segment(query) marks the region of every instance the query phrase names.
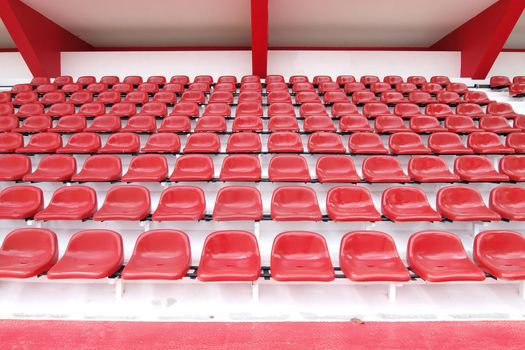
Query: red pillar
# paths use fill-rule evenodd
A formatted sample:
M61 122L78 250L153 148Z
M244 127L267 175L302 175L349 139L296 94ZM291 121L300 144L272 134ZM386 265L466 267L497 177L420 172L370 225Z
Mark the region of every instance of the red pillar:
M267 73L268 40L268 0L251 0L251 24L252 46L252 74L260 76L261 78L266 77Z

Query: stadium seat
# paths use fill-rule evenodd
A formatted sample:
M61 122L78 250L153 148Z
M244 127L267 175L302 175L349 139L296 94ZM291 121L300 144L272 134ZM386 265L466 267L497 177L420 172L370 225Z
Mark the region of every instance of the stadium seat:
M317 92L297 92L295 97L295 101L297 104L310 103L321 103L321 100Z
M263 208L261 196L258 189L254 187L244 186L227 186L220 189L217 194L212 217L216 221L238 221L242 220L257 221L262 219Z
M75 114L75 108L73 104L69 103L57 103L50 106L47 112L47 115L52 116L63 116ZM84 114L80 113L80 109L78 114L84 116Z
M323 97L323 101L325 104L342 103L348 102L350 101L348 97L345 92L339 91L328 91L324 93Z
M382 211L385 216L394 221L400 222L423 221L440 221L441 217L430 205L424 191L416 187L405 186L403 187L391 187L383 191L381 205Z
M300 83L309 82L309 80L307 76L303 75L293 75L289 77L289 84L294 85L292 84Z
M473 104L484 105L488 104L492 102L488 97L485 92L481 91L468 91L464 94L463 98L465 102L470 104L471 103Z
M101 145L101 141L99 135L95 133L85 132L79 132L71 135L66 145L57 149L55 153L96 153L99 149Z
M349 136L348 145L350 153L361 154L388 154L388 150L384 147L383 142L378 134L365 132L356 132Z
M166 92L170 92L178 94L183 93L184 89L184 84L176 83L166 83L168 84L164 84L161 90L161 91Z
M106 84L111 86L114 85L118 84L120 82L120 78L117 76L102 76L99 81L101 83Z
M82 105L86 103L89 103L93 101L93 95L90 93L86 91L80 91L72 93L69 97L68 102L68 103L74 105L78 106Z
M466 253L459 237L454 234L443 231L422 231L414 234L409 238L407 252L407 261L410 268L419 276L425 280L431 282L470 281L481 281L485 279L485 273L471 261Z
M273 83L284 83L285 81L283 76L281 75L267 75L265 79L265 82L267 85Z
M369 91L357 91L352 94L352 102L357 105L363 105L371 103L377 103L377 99L375 95L375 94Z
M260 82L258 81L256 82L241 82L240 89L241 92L251 91L260 92L262 91L262 86Z
M430 135L428 139L428 145L432 152L439 154L469 154L473 153L473 150L465 146L462 141L460 136L458 134L450 132L438 132Z
M283 186L274 190L271 201L271 218L278 221L296 221L300 220L311 221L320 221L322 216L315 191L311 188L302 186Z
M108 190L102 207L92 216L95 221L120 220L126 220L131 221L142 220L149 216L151 204L149 191L144 186L130 185L122 185L112 187Z
M273 279L283 282L296 281L307 281L326 282L333 281L335 277L334 271L330 257L327 243L324 237L317 233L305 231L289 231L281 233L275 237L272 247L270 263L271 274Z
M345 84L348 83L352 83L356 81L355 77L352 75L339 75L336 79L336 83L340 85L340 86Z
M56 91L57 90L57 86L54 84L48 83L50 84L43 84L36 86L35 91L40 94L44 94L50 92Z
M289 104L293 103L290 94L286 91L271 91L273 92L268 93L267 100L270 105L277 103L282 103Z
M232 131L235 132L248 131L259 132L263 130L263 125L261 117L257 116L241 116L237 117L233 120L232 127Z
M90 84L96 83L96 78L93 76L81 76L77 79L77 83L81 84L84 86L86 86Z
M198 154L190 154L186 155L183 155L177 158L173 172L170 177L170 180L175 181L209 181L213 178L214 172L214 167L212 159L208 155Z
M146 154L144 155L139 155L132 158L128 168L127 173L122 176L121 180L127 182L149 182L154 181L156 182L165 180L167 177L168 169L168 165L165 157L157 154Z
M78 111L79 115L95 117L98 116L105 114L105 106L103 103L95 102L89 102L91 103L86 103L81 106L80 107ZM71 111L68 111L68 112L64 114L71 114Z
M366 188L357 186L338 186L330 189L327 194L326 201L326 207L327 213L330 219L336 221L381 221L381 216L375 207L370 193Z
M284 115L276 115L271 118L268 122L268 129L270 132L289 131L295 132L299 131L299 126L297 120L294 116ZM238 118L233 121L235 122Z
M207 282L230 281L244 281L248 282L257 280L260 276L261 260L256 238L251 232L236 230L214 232L207 236L204 245L197 273L197 277L200 281Z
M522 187L501 185L492 189L490 193L489 205L491 209L498 213L503 218L508 220L525 221L525 216L523 213L523 209L525 205L525 191Z
M387 105L382 103L367 103L363 108L362 110L363 114L367 117L376 117L384 115L388 115L392 114L389 109Z
M226 120L223 116L217 115L210 115L206 116L198 117L194 130L196 132L225 132L227 127Z
M444 159L438 156L433 156L423 155L421 156L415 156L410 158L408 165L408 175L412 180L423 183L428 182L454 182L459 181L460 177L456 174L451 173L444 160Z
M120 158L114 155L94 155L87 158L84 162L81 171L77 174L72 176L71 180L74 181L84 182L115 181L120 180L122 173L122 166Z
M249 116L263 116L263 112L261 104L257 102L241 102L243 103L238 103L236 108L235 115L236 117L248 115Z
M51 105L59 103L63 103L66 102L66 98L64 93L62 92L55 91L53 92L49 92L44 95L41 100L41 102L45 105ZM1 99L0 102L2 102Z
M436 102L428 92L418 91L413 91L409 93L408 97L408 101L411 103L419 105L425 105L430 104L434 102Z
M14 150L20 149L24 144L23 136L21 134L12 132L5 132L7 133L2 133L0 139L0 152L3 153L11 153L16 151Z
M220 76L217 81L217 85L221 83L230 83L237 84L237 78L234 76Z
M330 76L326 75L319 75L313 77L313 81L312 81L314 85L320 85L320 84L332 82L332 78Z
M144 232L138 237L132 254L121 275L124 280L178 280L184 277L187 273L190 267L191 261L191 255L190 242L188 237L183 231L164 229L157 229Z
M30 174L25 175L23 179L25 181L65 181L70 180L72 176L76 173L76 160L73 156L67 155L50 154L43 157L38 164L38 167Z
M295 117L295 110L293 105L288 103L272 103L268 108L268 115L270 119L275 116L290 116ZM324 105L322 108L324 109ZM302 107L305 105L301 106ZM325 114L320 114L323 115Z
M286 95L290 96L289 95L289 89L287 84L285 83L271 83L266 85L266 92L269 94L273 92L276 92L283 93L283 96Z
M380 98L380 102L383 103L390 105L394 105L398 103L402 103L406 101L403 94L399 92L395 91L386 91L381 94Z
M30 158L24 155L18 154L5 154L0 156L0 181L16 181L21 180L27 174L31 172L31 162Z
M442 87L440 84L432 83L426 83L421 86L421 91L426 92L433 95L437 95L441 93L443 88Z
M490 230L481 232L474 237L473 254L473 258L477 265L482 269L498 279L509 280L521 280L525 279L525 266L523 257L525 250L525 240L523 236L517 232L506 230Z
M517 133L512 133L507 136L506 139L506 146L510 147L514 149L515 153L525 153L525 133L523 132L515 132Z
M437 94L436 99L438 103L442 103L450 105L455 105L459 103L464 102L463 101L458 93L450 91L442 91Z
M110 135L106 141L105 145L99 149L99 153L135 153L139 152L140 148L140 139L138 135L134 133L126 132L118 132Z
M0 191L0 219L24 219L33 218L35 214L42 210L44 206L44 202L43 193L41 189L37 187L25 185L20 186L14 186L6 187Z
M137 115L129 118L127 122L126 126L122 127L121 131L124 132L149 133L154 132L156 128L156 122L155 117L151 116L141 115Z
M428 104L425 108L425 114L433 116L439 118L444 118L448 116L453 115L454 113L449 105L441 103L430 103L432 104Z
M223 161L219 178L223 181L261 181L261 165L258 157L254 155L235 154L226 156Z
M142 83L137 86L137 91L140 91L148 93L150 95L152 95L158 92L159 91L158 84L152 83Z
M268 152L275 153L286 152L290 152L299 153L303 152L303 146L301 138L299 134L292 132L276 132L269 134L267 146Z
M213 133L196 133L188 136L184 149L184 153L216 153L220 152L220 140L218 135Z
M132 91L127 93L124 102L128 104L138 105L142 105L148 102L149 101L149 97L147 93L142 91Z
M175 83L184 85L188 85L190 81L188 76L182 75L175 75L170 78L170 83Z
M355 104L348 102L337 102L339 103L334 103L331 108L331 113L333 117L342 117L346 115L354 115L359 114L358 108Z
M73 83L73 77L64 75L62 76L55 77L54 82L56 85L61 86L66 84Z
M262 149L262 146L260 138L258 134L253 132L244 132L240 133L234 133L229 136L226 147L226 153L260 153Z
M208 102L209 104L214 103L223 103L232 104L234 99L233 94L228 92L222 91L214 91L210 96Z
M157 208L152 215L152 220L157 221L169 221L192 220L199 220L204 217L206 210L206 203L204 191L198 187L192 186L172 186L165 189L161 194Z
M143 78L140 76L126 76L123 80L124 83L127 83L137 86L143 83Z
M363 116L359 115L344 115L339 121L339 128L341 132L360 132L373 131L371 127L367 118Z
M500 133L508 133L518 131L520 129L516 129L509 125L506 118L501 116L486 116L479 119L479 126L486 131Z
M6 235L0 248L0 278L28 278L37 276L46 272L55 264L58 258L58 246L56 234L51 230L39 228L20 228L12 231Z
M167 108L166 104L158 102L149 102L147 103L146 103L142 106L138 115L145 115L150 116L163 117L167 116Z
M157 130L157 132L162 133L170 133L185 132L189 132L191 128L191 122L188 116L169 116L162 119L161 125Z
M92 96L92 92L83 91L82 92L83 88L82 84L76 83L67 83L69 84L65 84L61 87L61 91L67 94L72 94L71 96L75 94L80 92L84 96Z
M518 76L514 76L512 80L513 83L517 84L517 83L521 84L525 83L525 76L521 76L522 75Z
M389 156L369 156L363 161L362 168L363 178L369 182L409 182L410 178L405 174L397 158Z
M62 140L59 134L47 132L43 132L32 135L27 145L16 149L16 153L54 153L58 148L62 146Z
M18 117L14 116L3 116L1 117L0 118L0 132L2 133L6 132L10 132L19 127L19 121Z
M400 116L404 118L412 118L410 117L418 116L422 114L420 108L417 104L411 103L398 103L394 108L394 114Z
M457 93L461 95L465 94L468 90L468 88L466 84L457 82L451 82L446 85L446 90L448 91Z
M52 120L50 116L42 115L36 115L34 116L30 116L25 118L21 126L13 129L12 131L16 132L27 133L33 133L44 132L51 128L52 124Z
M156 133L149 136L144 147L141 148L141 152L146 153L178 153L180 150L180 140L178 135L173 133Z
M47 273L47 279L99 279L107 277L113 274L119 270L123 263L123 245L121 236L116 232L108 230L84 230L76 233L72 236L63 255L60 259Z
M515 113L511 104L504 102L493 102L489 104L488 105L486 111L487 114L495 116L503 116L509 118L514 118L517 114Z
M309 173L308 165L304 157L297 155L276 155L271 158L268 167L268 174L269 180L273 182L286 181L308 182L312 180Z
M501 174L495 170L490 159L484 156L470 155L457 157L454 162L454 172L461 177L462 180L473 182L492 182L509 181L508 175Z
M430 80L431 84L432 83L440 84L442 86L446 86L450 81L449 77L445 76L432 76Z
M495 88L496 89L503 88L507 87L511 85L511 80L506 76L491 76L490 79L489 85L491 89Z
M71 133L78 133L83 131L86 127L86 121L85 117L77 115L67 115L60 118L55 126L48 130L52 132Z
M381 133L392 133L399 132L408 131L408 128L406 127L402 118L394 115L380 115L375 118L374 123L374 127L376 132Z
M499 171L504 174L505 174L513 181L525 181L525 156L519 155L506 155L508 156L501 157L499 163Z
M21 92L15 95L15 96L12 101L13 106L20 106L26 104L34 103L38 103L38 95L37 93L32 91L28 92Z
M261 92L255 91L251 91L247 90L249 91L241 91L238 96L237 103L249 103L247 102L261 104L262 102L262 96Z
M367 91L365 84L357 82L350 82L352 83L348 83L344 84L344 89L347 94L351 94L352 96L355 92L362 91Z
M398 83L396 86L395 90L398 92L405 94L408 94L419 89L418 88L415 84L409 83Z
M339 134L327 132L316 132L308 136L308 151L311 153L345 153L346 150L342 142L342 138Z
M29 103L23 105L18 108L18 112L15 114L18 116L22 116L26 117L31 116L40 115L44 114L44 107L42 104L38 103ZM53 105L50 109L50 110L54 109ZM72 112L68 111L69 112L65 114L69 114ZM69 104L64 104L67 105Z
M110 105L121 102L121 96L119 92L115 91L106 91L101 93L100 93L97 97L96 101L99 102L103 103L107 105Z
M57 189L53 194L50 202L47 207L35 215L35 220L82 220L90 218L97 209L97 198L95 190L87 186L65 186Z
M452 115L445 118L445 126L450 132L457 133L469 133L479 131L482 129L477 128L472 118L473 117L461 115Z
M351 157L342 156L340 155L326 155L318 158L316 165L316 176L318 181L322 183L339 182L359 182L360 178L357 172L353 161Z
M120 93L121 94L127 94L125 95L132 93L132 96L144 96L143 92L139 92L139 94L134 94L134 88L132 84L126 83L118 83L114 85L113 85L111 89L116 92Z
M450 186L439 189L437 193L437 211L445 218L456 221L498 221L502 218L498 214L486 206L479 192L475 188L464 186Z
M513 97L523 97L525 94L525 84L511 84L509 87L509 95Z
M467 141L468 147L472 149L474 152L482 154L506 154L515 152L513 148L505 146L501 141L496 133L488 132L476 132L469 134Z
M315 88L314 88L313 84L312 84L308 82L297 82L292 85L292 90L294 93L307 92L315 92Z
M107 132L111 133L119 131L121 128L121 120L120 116L112 115L103 115L105 116L100 116L93 119L90 125L83 130L86 132Z
M393 154L427 154L431 153L431 150L423 144L421 137L417 134L412 132L398 132L390 135L389 140L389 147Z
M411 277L400 257L397 251L394 240L390 236L385 233L377 231L353 231L345 234L341 241L339 257L340 266L342 271L348 279L357 282L371 282L380 281L403 282L409 281Z
M318 89L319 92L324 94L328 92L339 92L343 93L343 92L338 83L330 81L331 82L323 82L319 84Z
M430 116L415 116L410 119L409 126L412 131L419 133L427 133L440 132L447 131L447 128L441 126L441 125L437 118Z
M33 88L31 84L16 84L14 85L13 85L10 92L13 94L16 94L22 92L32 91Z
M371 92L377 94L375 95L380 94L387 91L391 91L392 89L391 85L387 83L381 82L377 82L375 83L370 84L370 90Z
M174 106L172 112L169 114L172 116L189 116L187 117L199 116L199 108L198 104L194 103L186 102L179 102Z
M225 103L211 103L213 104L208 104L204 110L202 116L215 116L226 117L231 115L231 112L230 105Z
M379 77L378 77L374 75L365 75L360 77L360 82L366 86L368 86L372 84L380 81Z
M328 114L325 105L324 105L320 103L303 103L300 107L299 112L301 117L305 118L309 116L329 115Z
M409 83L415 84L417 86L421 86L427 82L426 78L422 76L409 76L406 81Z

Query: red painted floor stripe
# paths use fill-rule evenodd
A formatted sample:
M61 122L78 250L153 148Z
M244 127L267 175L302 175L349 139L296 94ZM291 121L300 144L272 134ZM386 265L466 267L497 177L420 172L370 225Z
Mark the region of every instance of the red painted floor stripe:
M525 322L398 322L394 323L380 322L363 323L339 322L226 323L173 323L133 322L65 321L30 321L6 320L0 322L0 349L137 349L141 348L158 349L271 349L275 350L288 349L473 349L481 350L494 349L523 349L525 341Z

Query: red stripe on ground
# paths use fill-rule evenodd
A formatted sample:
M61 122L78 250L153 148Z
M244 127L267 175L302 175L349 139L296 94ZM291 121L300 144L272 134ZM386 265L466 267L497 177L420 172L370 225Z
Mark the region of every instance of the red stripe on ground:
M289 349L450 349L523 349L525 341L525 322L391 322L369 322L362 324L351 322L314 322L214 323L183 323L71 321L49 321L5 320L0 322L0 349L137 349L141 348L158 349L270 349L274 350Z

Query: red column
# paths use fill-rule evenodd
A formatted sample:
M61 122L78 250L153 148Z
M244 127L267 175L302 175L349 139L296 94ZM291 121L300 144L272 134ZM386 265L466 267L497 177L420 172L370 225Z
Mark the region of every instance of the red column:
M268 36L268 0L251 0L251 24L252 46L252 74L260 76L262 78L267 75Z

